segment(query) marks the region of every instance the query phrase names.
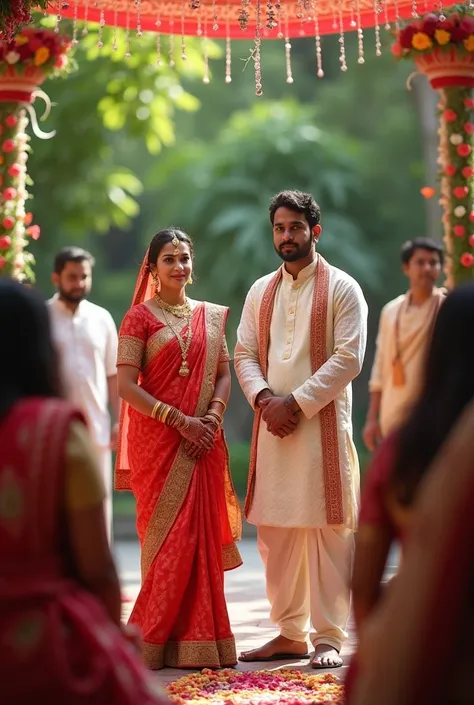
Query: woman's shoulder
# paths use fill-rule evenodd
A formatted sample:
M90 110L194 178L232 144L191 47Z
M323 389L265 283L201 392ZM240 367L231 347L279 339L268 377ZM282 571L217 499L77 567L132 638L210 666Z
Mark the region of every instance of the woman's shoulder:
M204 301L202 302L195 302L202 305L203 305L207 311L212 312L224 314L227 314L230 308L224 305L214 303L212 302Z

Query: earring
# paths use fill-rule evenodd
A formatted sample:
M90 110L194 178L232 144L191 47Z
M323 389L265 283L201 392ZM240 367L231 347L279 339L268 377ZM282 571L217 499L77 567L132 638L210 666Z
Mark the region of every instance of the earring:
M190 275L186 283L187 285L191 285L193 282L192 275Z
M152 274L151 276L155 289L155 296L157 293L158 295L161 290L161 282L158 275L156 274Z

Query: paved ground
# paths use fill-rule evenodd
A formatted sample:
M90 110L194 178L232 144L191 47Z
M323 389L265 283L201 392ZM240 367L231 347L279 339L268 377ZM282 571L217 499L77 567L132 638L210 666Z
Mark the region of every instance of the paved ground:
M237 642L238 651L255 648L276 635L276 630L268 619L269 608L265 595L264 576L255 541L251 539L244 539L239 546L244 562L243 566L226 574L226 591L231 622ZM138 591L140 583L139 560L139 549L136 542L117 542L115 551L119 567L124 591L134 599ZM239 664L237 668L241 670L274 669L289 666L309 670L308 661L296 661L292 662L275 662L252 664ZM350 656L355 647L355 636L352 622L349 627L350 637L342 652L345 659L345 666L332 672L343 678L347 669ZM187 672L176 669L164 669L157 673L157 679L163 685L177 679ZM387 574L394 574L397 558L395 552L389 561ZM128 602L124 606L124 618L128 616L132 605Z

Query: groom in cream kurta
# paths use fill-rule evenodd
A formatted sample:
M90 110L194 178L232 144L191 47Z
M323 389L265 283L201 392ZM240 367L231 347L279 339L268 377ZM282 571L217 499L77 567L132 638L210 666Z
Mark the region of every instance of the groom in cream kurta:
M237 336L235 367L240 384L250 404L256 411L253 445L253 477L249 483L246 512L248 521L258 526L258 547L265 567L267 595L271 605L270 619L279 627L280 635L261 648L241 655L243 661L261 661L308 657L306 643L310 621L312 629L310 637L315 650L311 665L316 668L340 666L339 652L345 639L350 606L350 576L358 511L359 485L359 465L352 437L351 407L352 403L351 382L361 371L366 345L367 306L359 285L346 273L327 264L315 250L321 232L319 207L310 195L297 192L283 192L274 198L270 207L275 249L285 262L279 270L263 277L252 286L246 299ZM268 314L268 343L262 356L262 332L265 326L265 308L272 285L274 298ZM328 506L328 471L336 487L334 509ZM315 371L312 365L312 349L319 344L324 358ZM321 292L318 300L323 309L314 308L316 287ZM327 287L320 286L319 277L327 277ZM326 431L332 422L335 429L331 438ZM325 458L332 459L331 467L325 469Z

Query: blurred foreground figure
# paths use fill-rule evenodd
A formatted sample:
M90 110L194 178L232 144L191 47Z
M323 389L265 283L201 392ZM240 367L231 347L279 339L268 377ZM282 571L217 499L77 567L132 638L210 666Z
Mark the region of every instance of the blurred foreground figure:
M147 671L139 661L136 649L125 636L120 625L121 602L118 579L108 543L103 505L105 492L96 456L81 413L60 398L56 363L50 334L48 309L35 292L12 281L0 282L0 327L3 336L0 348L0 364L4 372L0 392L0 658L1 703L7 705L30 705L35 702L57 705L150 705L164 700L152 693Z
M423 486L403 566L386 600L367 622L362 632L359 651L360 673L353 702L357 705L463 705L474 702L474 682L472 628L474 621L474 547L472 521L474 513L474 459L472 448L474 433L474 405L471 405L446 443Z
M474 398L474 378L471 372L474 343L474 285L469 284L458 287L448 295L437 317L423 375L420 397L404 425L384 440L366 476L362 496L352 584L353 590L353 606L357 630L361 630L382 596L381 582L392 542L399 540L404 550L411 537L413 522L417 515L417 499L420 487L439 451L468 405ZM346 682L347 700L352 704L353 681L357 679L358 654L353 660Z

